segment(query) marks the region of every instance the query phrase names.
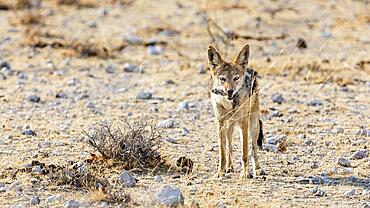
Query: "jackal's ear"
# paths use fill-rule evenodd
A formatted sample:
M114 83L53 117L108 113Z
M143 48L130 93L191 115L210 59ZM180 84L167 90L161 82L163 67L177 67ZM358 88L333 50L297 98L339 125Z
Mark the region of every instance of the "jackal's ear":
M243 47L238 54L235 59L234 62L239 65L246 66L248 65L250 53L250 48L248 44L244 45Z
M210 46L209 46L208 50L207 50L209 66L210 66L211 70L213 70L216 66L221 65L222 61L222 59L220 55L214 47Z

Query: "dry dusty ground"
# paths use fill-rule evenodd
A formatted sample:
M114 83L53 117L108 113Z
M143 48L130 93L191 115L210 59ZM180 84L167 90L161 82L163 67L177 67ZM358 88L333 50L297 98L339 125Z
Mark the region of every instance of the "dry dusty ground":
M165 184L173 184L180 188L185 198L185 206L197 203L202 207L360 207L370 202L370 174L370 161L368 156L363 159L350 160L351 166L346 168L338 164L337 159L342 156L348 158L356 151L368 148L370 128L370 3L365 0L300 1L296 0L228 1L169 1L163 0L81 1L80 5L56 5L57 0L42 1L41 8L23 9L22 5L10 9L17 1L0 1L0 58L3 68L0 74L0 162L1 178L0 207L27 207L36 195L41 201L39 207L61 207L69 199L79 200L84 207L108 206L93 197L90 191L76 189L66 186L52 186L34 172L19 172L12 178L7 171L28 166L34 160L49 164L65 165L70 161L84 161L93 150L84 142L83 131L96 121L127 116L131 118L147 115L158 120L173 118L176 127L163 130L164 142L160 152L174 162L180 156L191 158L195 166L192 174L160 173L164 181L158 183L153 180L155 173L133 174L139 181L134 188L120 188L132 198L125 206L153 207L156 191ZM267 140L275 138L286 143L286 151L260 151L260 161L268 175L264 178L241 180L236 172L224 178L215 178L218 157L214 118L207 92L207 85L210 75L206 68L206 50L209 44L216 45L230 61L244 43L250 43L252 51L250 64L260 74L261 113ZM234 160L240 171L240 153L239 142L235 134ZM144 73L122 71L126 62L143 68ZM152 98L144 100L134 98L141 92L152 92ZM162 49L158 55L151 54L147 45L154 45ZM106 170L108 179L120 176L118 170ZM316 196L310 191L316 187L325 191L326 196ZM273 102L272 96L280 95L285 99L281 104ZM63 199L47 203L47 197L61 195ZM297 48L297 41L301 37L308 48ZM37 135L22 135L27 128L35 131ZM33 94L41 97L39 102L28 101ZM179 109L180 102L188 102L188 108ZM317 184L312 176L325 176ZM355 189L355 194L347 197L344 192ZM55 98L59 92L65 93L65 98ZM183 135L183 128L189 129L189 134ZM5 68L5 61L10 65L11 70ZM136 44L135 37L141 39Z

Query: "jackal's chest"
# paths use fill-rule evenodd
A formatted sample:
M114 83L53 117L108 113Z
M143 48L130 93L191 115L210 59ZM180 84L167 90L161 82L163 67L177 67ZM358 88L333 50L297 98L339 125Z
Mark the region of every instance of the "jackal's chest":
M233 100L228 100L226 97L218 95L212 95L211 97L211 101L213 106L216 107L216 105L220 105L226 110L231 110L235 107L233 103Z

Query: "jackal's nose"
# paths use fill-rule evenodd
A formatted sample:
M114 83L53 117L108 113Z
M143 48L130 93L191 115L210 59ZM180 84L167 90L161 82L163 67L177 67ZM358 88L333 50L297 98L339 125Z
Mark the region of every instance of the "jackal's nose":
M227 93L230 98L233 94L233 90L231 89L226 91L228 92Z

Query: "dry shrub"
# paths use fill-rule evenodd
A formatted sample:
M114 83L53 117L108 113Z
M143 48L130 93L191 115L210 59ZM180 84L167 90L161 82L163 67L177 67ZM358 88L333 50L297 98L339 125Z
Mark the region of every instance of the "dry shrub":
M69 45L70 49L71 49L77 53L78 53L80 57L84 58L91 57L96 57L104 59L111 57L113 57L109 49L108 49L104 46L100 46L100 44L94 43L88 42L90 41L82 42L83 43L75 41L70 44Z
M78 8L92 8L96 6L96 2L91 1L73 0L56 0L56 4L59 6L65 5L68 6L76 6Z
M106 121L97 123L87 132L84 133L88 138L87 143L101 154L105 158L112 159L121 163L125 169L132 169L136 168L144 170L155 168L163 164L160 154L158 150L160 146L160 134L153 123L146 118L141 118L131 121L126 118L123 118L114 122L108 122Z
M9 23L12 25L42 25L44 22L44 16L42 15L40 11L34 10L26 10L18 16L17 14L14 18L11 18Z
M14 6L15 9L30 9L34 6L33 5L31 0L17 0L15 5Z

